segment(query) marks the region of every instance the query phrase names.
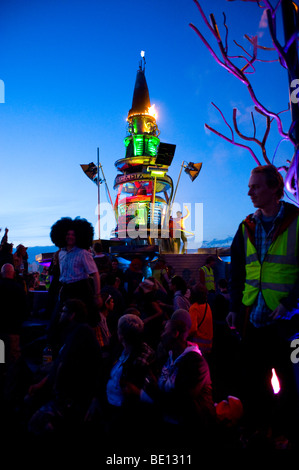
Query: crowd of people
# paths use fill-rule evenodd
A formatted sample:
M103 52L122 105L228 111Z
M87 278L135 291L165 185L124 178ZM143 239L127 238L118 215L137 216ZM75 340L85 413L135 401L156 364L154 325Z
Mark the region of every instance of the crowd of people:
M233 242L230 279L215 279L214 267L217 259L209 256L204 266L199 266L196 282L191 285L160 257L153 264L149 274L142 257L134 256L126 270L121 269L117 259L104 252L100 242L93 243L93 227L84 219L61 218L52 226L50 236L57 249L49 271L51 278L48 293L48 326L41 345L51 347L52 361L42 364L42 347L37 348L37 367L29 368L23 322L30 317L21 271L26 255L20 250L22 260L15 261L15 256L6 258L1 268L0 293L1 302L0 335L5 344L6 361L1 370L1 410L10 426L33 438L61 436L66 432L89 436L108 446L141 446L165 449L258 448L292 448L297 443L296 416L298 405L298 391L295 384L293 365L283 354L290 336L282 337L282 323L287 321L286 313L298 305L298 254L292 259L292 247L286 238L278 249L280 257L272 249L271 260L267 260L267 249L262 253L268 263L283 263L284 248L291 281L284 275L280 280L281 290L267 271L262 286L254 282L263 261L260 252L263 248L263 229L270 239L269 246L289 228L285 221L280 231L276 215L284 208L292 224L298 227L299 211L280 201L282 196L277 190L278 183L269 183L268 168L252 172L248 191L259 211L256 217L242 223ZM281 382L280 396L274 395L268 372L275 367ZM254 241L254 232L258 225L259 241ZM1 248L7 244L7 230ZM274 235L270 236L275 216Z

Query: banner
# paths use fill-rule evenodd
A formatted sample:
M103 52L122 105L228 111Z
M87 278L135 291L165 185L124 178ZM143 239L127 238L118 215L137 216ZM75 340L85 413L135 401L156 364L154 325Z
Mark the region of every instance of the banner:
M202 163L197 163L189 162L186 168L185 169L185 173L187 173L190 177L192 182L196 179L202 167Z
M88 177L90 179L96 184L98 184L97 178L98 170L97 166L92 162L88 164L82 164L80 165L84 172ZM100 182L101 184L101 179Z

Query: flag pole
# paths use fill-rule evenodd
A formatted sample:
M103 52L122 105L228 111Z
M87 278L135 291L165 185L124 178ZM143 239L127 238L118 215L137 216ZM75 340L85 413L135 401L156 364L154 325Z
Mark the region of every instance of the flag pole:
M99 164L100 167L102 172L103 178L103 182L104 180L105 184L108 194L109 198L112 208L113 208L113 204L112 200L108 186L103 170L103 168L101 164Z
M154 184L152 197L151 212L151 219L150 224L151 222L151 228L154 222L154 215L155 205L156 189L156 176L154 176Z
M181 167L180 172L178 178L178 179L175 190L172 200L172 202L171 202L169 207L168 218L169 218L175 198L178 187L178 186L180 179L182 171L182 170L184 166L185 161L183 161Z
M100 241L100 176L99 159L99 148L97 148L97 168L98 172L97 177L98 198L98 234L98 238Z

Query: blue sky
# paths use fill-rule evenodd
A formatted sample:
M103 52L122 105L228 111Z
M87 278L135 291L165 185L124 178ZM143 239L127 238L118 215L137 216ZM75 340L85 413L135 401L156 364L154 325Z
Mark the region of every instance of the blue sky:
M0 198L0 228L9 227L9 240L16 245L39 246L51 245L49 235L52 224L61 217L85 217L93 224L97 234L97 188L83 173L79 164L97 161L97 147L113 201L115 197L113 183L116 173L114 162L125 155L126 118L131 105L141 49L145 51L147 80L151 102L157 107L161 142L176 144L176 152L169 174L176 185L182 161L203 162L202 171L193 184L186 174L182 174L175 202L181 205L189 204L193 212L197 202L203 205L203 239L208 240L233 236L242 218L253 210L247 192L249 174L255 163L249 153L226 142L204 128L205 122L229 135L228 130L211 102L218 106L232 125L232 107L238 107L240 127L245 134L252 134L250 115L253 106L245 87L216 63L188 23L195 24L211 43L215 46L193 0L117 0L110 2L99 0L0 0L0 78L5 84L5 103L0 104ZM241 52L233 43L233 39L247 47L244 34L259 35L263 44L270 45L267 31L261 21L262 10L250 2L228 2L224 0L202 0L201 4L207 15L213 12L222 31L222 11L226 12L230 47L233 54ZM276 112L286 109L288 104L288 74L276 63L258 65L252 80L257 93L264 103ZM279 164L292 156L292 148L285 142L280 145L275 162ZM268 143L268 154L272 158L279 140L274 123ZM257 121L257 135L264 133L264 121L260 117ZM282 116L286 131L290 124L290 115L286 113ZM101 185L101 203L107 202L105 187Z

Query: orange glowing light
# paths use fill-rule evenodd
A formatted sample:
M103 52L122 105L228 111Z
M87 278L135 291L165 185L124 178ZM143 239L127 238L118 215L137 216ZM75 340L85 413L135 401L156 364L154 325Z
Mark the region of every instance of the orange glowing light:
M273 393L276 394L278 394L280 390L280 385L279 380L277 376L276 372L274 368L272 368L272 373L271 384L273 389Z
M154 104L148 108L148 114L156 119L157 119L157 111L155 107L155 104Z

